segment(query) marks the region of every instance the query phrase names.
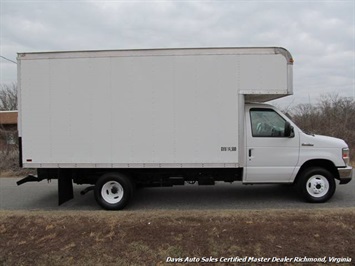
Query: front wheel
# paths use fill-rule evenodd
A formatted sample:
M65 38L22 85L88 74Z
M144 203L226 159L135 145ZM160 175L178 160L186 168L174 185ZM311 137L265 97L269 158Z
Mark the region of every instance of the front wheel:
M98 204L103 208L109 210L119 210L124 208L128 203L132 195L133 189L132 183L128 177L119 173L108 173L99 178L95 185L94 194L95 194L95 198Z
M336 185L335 181L331 173L327 170L322 168L316 167L312 167L302 172L297 182L298 191L303 197L306 201L316 203L321 203L325 202L330 199L333 195L335 191Z

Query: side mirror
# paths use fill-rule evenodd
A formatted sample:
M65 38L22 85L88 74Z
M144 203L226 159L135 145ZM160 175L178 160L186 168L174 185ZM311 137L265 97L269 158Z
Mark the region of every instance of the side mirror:
M284 136L286 137L293 138L294 136L294 129L288 121L286 121L284 131Z

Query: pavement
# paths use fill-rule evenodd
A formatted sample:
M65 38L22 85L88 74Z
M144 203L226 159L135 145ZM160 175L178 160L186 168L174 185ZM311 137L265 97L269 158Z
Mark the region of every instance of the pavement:
M345 185L338 185L335 193L332 199L325 203L319 204L306 203L301 200L292 186L284 185L244 185L239 182L235 182L231 184L221 182L214 186L206 186L190 185L161 188L145 188L137 190L133 198L125 210L145 211L148 210L207 210L240 209L251 210L274 209L308 209L331 208L348 208L355 207L355 180ZM57 190L57 181L53 180L49 183L45 180L41 182L29 183L17 186L16 182L22 178L0 178L0 210L100 210L100 207L96 204L92 190L82 197L79 192L88 186L82 185L74 185L74 199L67 202L58 207Z

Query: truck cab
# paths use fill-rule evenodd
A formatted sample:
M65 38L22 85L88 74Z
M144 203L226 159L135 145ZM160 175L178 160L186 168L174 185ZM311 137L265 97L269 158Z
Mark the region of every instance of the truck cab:
M323 202L329 199L334 193L336 184L334 179L339 180L341 185L350 182L352 175L352 168L349 164L349 149L347 144L343 140L336 138L318 135L310 135L303 132L296 124L280 111L271 105L265 104L245 104L245 141L246 145L245 160L245 170L243 180L244 183L265 183L265 179L269 183L295 183L300 192L309 202Z

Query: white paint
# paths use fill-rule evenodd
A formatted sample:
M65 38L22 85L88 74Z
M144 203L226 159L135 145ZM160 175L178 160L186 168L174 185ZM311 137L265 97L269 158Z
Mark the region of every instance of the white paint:
M23 148L23 161L25 167L124 167L172 167L206 166L215 167L238 166L242 152L240 146L239 133L244 131L241 122L244 102L240 95L241 91L248 94L251 100L255 94L268 95L272 98L292 94L292 82L289 81L290 61L291 56L286 50L278 48L213 48L209 49L175 49L41 53L19 54L20 114L20 124ZM235 147L235 151L222 151L221 147L231 148Z

